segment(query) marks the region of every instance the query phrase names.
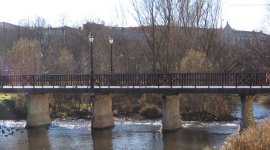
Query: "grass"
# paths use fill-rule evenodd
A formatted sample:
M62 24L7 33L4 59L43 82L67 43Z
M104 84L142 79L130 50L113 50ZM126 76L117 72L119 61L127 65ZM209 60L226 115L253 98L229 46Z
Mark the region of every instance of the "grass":
M21 95L15 94L2 94L1 92L0 97L0 119L6 120L6 119L10 120L17 119L25 119L26 117L26 110L24 106L20 107L18 107L22 105L17 105L18 100L20 100L22 99Z
M270 122L270 118L267 119L261 123L244 131L240 134L235 134L228 138L225 142L224 146L224 150L269 150L270 148L270 125L269 127Z
M13 98L15 96L12 94L0 94L0 102L2 102L4 100L9 100Z
M255 101L262 104L270 104L270 94L258 94L257 96L256 94Z
M180 110L182 114L183 120L194 121L192 120L203 121L217 121L232 120L236 119L231 115L231 109L229 105L228 106L227 101L229 101L234 98L232 97L221 94L181 94L180 97Z

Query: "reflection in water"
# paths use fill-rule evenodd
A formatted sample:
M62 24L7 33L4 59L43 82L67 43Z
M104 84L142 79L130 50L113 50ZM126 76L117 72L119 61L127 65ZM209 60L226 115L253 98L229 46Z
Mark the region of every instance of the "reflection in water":
M202 130L195 131L195 129L189 129L184 128L177 131L167 132L162 134L162 136L164 147L165 150L179 150L197 149L201 149L204 145L201 144L208 143L208 136L206 132Z
M38 128L29 129L27 130L28 136L28 138L29 150L49 150L51 149L48 133L48 128L46 127L40 127Z
M97 130L92 130L92 132L93 146L94 150L111 150L112 148L112 128L107 128L109 129Z
M234 132L236 128L236 126L229 126L226 124L220 123L222 124L210 125L205 126L207 127L202 127L199 122L199 124L191 126L187 128L183 128L179 130L170 132L162 133L163 144L165 150L187 150L202 149L207 146L208 146L212 147L213 146L219 147L223 145L223 142L230 133L223 132L221 133L216 132L212 133L215 129L224 130L221 128L229 128L233 129L232 132ZM200 123L203 124L205 123Z

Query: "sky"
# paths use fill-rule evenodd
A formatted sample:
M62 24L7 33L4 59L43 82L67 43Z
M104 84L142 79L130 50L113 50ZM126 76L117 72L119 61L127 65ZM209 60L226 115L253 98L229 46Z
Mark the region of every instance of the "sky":
M104 21L105 25L130 26L134 26L137 24L127 11L132 9L130 3L129 5L130 0L0 0L0 22L6 22L15 24L19 24L21 20L26 20L28 19L33 20L38 16L46 19L47 23L53 26L70 25L74 26L78 25L79 26L83 23L87 21ZM268 12L266 8L267 2L270 3L270 0L223 0L222 5L222 26L224 27L228 21L232 28L239 30L244 30L248 31L257 30L265 30L264 26L267 18L266 16ZM123 10L127 13L122 14ZM123 19L119 19L121 15Z
M270 0L223 0L222 19L222 25L225 26L228 22L232 28L239 30L254 31L252 30L258 31L263 30L267 30L266 25L270 26L270 24L267 24L267 22L270 23L267 19L267 15L270 14L270 10L268 10L267 6L270 2Z

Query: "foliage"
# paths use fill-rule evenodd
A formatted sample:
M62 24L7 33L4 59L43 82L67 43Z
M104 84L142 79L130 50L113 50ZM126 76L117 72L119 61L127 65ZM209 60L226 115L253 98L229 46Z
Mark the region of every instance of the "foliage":
M27 109L25 103L24 96L22 95L4 94L1 94L0 97L0 119L26 119Z
M53 99L50 105L51 112L51 116L52 118L67 117L74 117L81 118L86 116L81 116L84 115L88 116L90 115L90 111L92 106L90 105L89 96L87 97L83 94L74 94L68 93L70 94L65 94L59 93L61 94L54 94L52 95Z
M42 59L42 55L40 46L36 40L20 39L14 44L11 51L10 52L10 58L12 63L12 67L13 67L15 73L20 74L39 74L43 73Z
M113 94L113 98L112 96L113 101L112 108L113 106L113 111L114 115L118 116L121 115L128 116L138 114L140 107L139 99L140 95L138 94L139 95L133 94L135 95L127 94Z
M210 121L232 120L236 119L235 118L231 116L231 112L225 100L229 98L223 95L213 94L215 95L205 94L181 94L180 97L180 110L182 114L183 119L186 120Z
M270 94L257 94L254 100L255 101L262 104L270 104Z
M143 106L140 111L140 115L145 117L148 118L152 119L161 117L162 115L161 109L156 105L154 104L148 104L144 106Z
M185 55L180 62L181 63L176 64L176 70L179 72L197 73L209 72L213 72L215 68L213 63L208 59L206 53L205 53L201 51L196 51L192 49L188 51L187 51Z
M15 97L15 95L9 94L0 94L0 103L2 103L2 101L8 99L13 99L11 98Z
M186 117L182 119L193 120L202 120L200 121L207 120L213 118L213 120L229 120L233 119L230 114L230 110L226 102L225 101L225 95L211 94L181 94L180 97L180 109L181 113ZM188 51L187 51L181 62L176 66L178 71L183 72L190 72L194 73L203 72L212 72L216 69L215 68L214 64L210 61L205 53L201 51L196 51L192 49ZM207 117L203 116L200 115L205 114L206 116ZM210 114L212 114L211 118Z
M48 55L44 61L46 68L48 74L70 74L74 73L75 68L75 64L76 64L74 59L74 55L72 55L71 50L67 49L68 48L58 49L60 50L55 49L52 47L50 47L48 52Z
M74 66L75 62L73 58L73 56L68 50L64 48L65 49L62 49L60 53L60 57L58 58L58 62L57 64L59 73L67 74L75 72L74 71Z
M224 150L266 150L270 149L270 128L269 123L270 125L270 119L266 119L266 120L259 124L254 127L251 127L244 131L240 134L235 134L229 137L225 142L224 146Z

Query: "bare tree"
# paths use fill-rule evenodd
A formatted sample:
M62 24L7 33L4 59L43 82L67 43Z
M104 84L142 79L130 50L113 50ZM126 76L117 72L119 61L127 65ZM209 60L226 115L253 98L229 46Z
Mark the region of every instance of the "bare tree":
M219 18L220 4L219 0L211 1L187 0L133 0L133 6L136 13L136 18L138 23L147 43L148 47L145 51L145 53L151 64L153 72L169 72L173 71L176 60L182 57L186 50L191 49L203 51L207 52L207 54L214 50L217 43L215 40L218 35L217 26L218 20Z

